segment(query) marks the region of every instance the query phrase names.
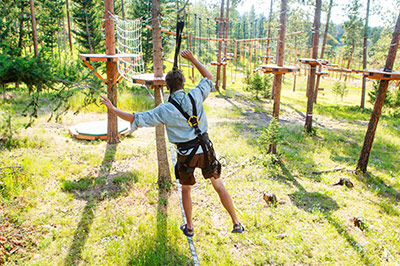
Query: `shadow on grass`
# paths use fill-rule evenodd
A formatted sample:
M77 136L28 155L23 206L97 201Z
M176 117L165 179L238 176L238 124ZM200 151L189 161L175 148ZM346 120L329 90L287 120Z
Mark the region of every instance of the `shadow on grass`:
M76 199L87 201L83 210L81 218L78 224L73 237L72 243L69 249L67 257L65 258L64 265L77 265L81 263L82 251L86 242L91 229L91 226L95 217L95 213L99 203L107 198L116 198L128 190L131 183L133 182L137 182L137 175L131 172L127 172L110 175L110 171L112 167L112 162L114 161L117 145L107 145L105 153L98 177L86 177L76 181L64 181L62 184L62 190L66 192L73 193Z
M156 231L153 237L142 237L141 242L139 245L139 249L134 251L130 258L128 265L147 265L151 266L156 265L162 266L167 265L192 265L192 259L179 252L177 243L172 243L169 239L167 234L168 224L168 200L170 195L170 191L164 188L159 190L159 197L157 209L157 226ZM155 230L149 229L152 233Z
M302 185L296 180L284 164L280 164L283 172L287 179L293 183L293 184L300 190L296 192L289 195L289 197L294 205L299 208L311 213L318 211L322 213L327 221L332 224L335 229L339 235L343 237L349 244L359 255L362 261L367 265L371 265L371 262L367 255L360 244L350 235L346 228L341 225L339 220L330 214L339 208L338 204L332 199L320 193L316 192L311 193L306 191Z

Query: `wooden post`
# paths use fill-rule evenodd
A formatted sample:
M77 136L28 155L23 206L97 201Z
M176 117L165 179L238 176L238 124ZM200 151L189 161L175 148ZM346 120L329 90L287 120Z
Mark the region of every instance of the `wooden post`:
M365 173L367 169L367 166L377 126L380 117L388 86L390 80L381 80L380 82L373 109L364 141L363 147L356 167L357 170L360 170ZM384 71L388 72L392 71L399 43L400 29L400 13L399 13L388 54L385 66Z
M224 21L225 25L224 30L224 39L226 40L228 38L229 20L229 0L227 0L226 13ZM225 91L226 87L226 75L227 65L223 65L223 76L222 87ZM224 42L224 56L227 60L227 41ZM228 59L226 62L229 63Z
M307 95L308 99L307 106L306 120L305 127L307 132L310 133L312 129L313 110L314 92L315 81L316 69L316 65L310 65L310 72L308 80L307 89ZM321 7L321 0L316 0L316 5L314 23L314 29L312 41L312 58L317 59L318 48L319 32L320 25Z
M69 43L71 55L73 55L72 37L71 32L71 24L70 20L69 5L69 0L66 0L66 8L67 14L68 30Z
M370 0L367 0L367 10L365 23L364 30L363 50L363 70L366 70L367 66L367 48L368 28L369 13L370 5ZM365 104L366 84L366 79L363 75L362 82L362 91L360 108L364 109Z
M221 39L218 43L217 66L217 72L216 83L215 87L218 92L219 90L219 86L221 75L221 60L222 46L222 42ZM224 0L221 0L221 7L219 23L219 36L216 37L222 39L224 35L224 29L223 25L224 19Z
M34 5L34 0L30 0L31 14L32 32L33 37L34 51L35 57L38 57L38 47L37 36L36 25L36 21Z
M330 0L327 17L325 28L324 36L323 39L323 43L322 45L320 58L323 59L326 46L327 38L329 27L329 23L330 19L333 0ZM321 75L318 75L317 78L314 95L314 103L317 103L317 98L320 81ZM320 66L318 67L320 73L322 71L322 67Z
M277 63L276 61L277 66L282 66L284 59L285 37L286 26L287 8L287 0L281 0L280 24L279 37L277 44ZM279 121L280 102L282 78L283 74L275 74L273 82L274 101L273 108L273 118ZM276 154L276 143L274 143L269 145L269 152L275 154Z
M270 43L271 33L271 28L273 5L273 0L271 0L270 3L270 8L269 21L268 28L267 41L267 45L266 64L270 63L269 62Z
M106 55L115 55L115 45L114 24L111 15L114 14L113 0L104 0L105 11L104 15L105 21L104 20L105 32L105 37ZM107 80L107 95L111 102L117 107L117 92L115 79L117 78L117 62L106 62ZM108 119L107 140L108 144L114 144L119 143L118 130L118 122L117 117L114 113L109 110L108 113Z
M163 66L162 55L163 51L162 46L162 41L160 19L161 13L160 0L152 0L152 27L153 53L154 75L156 77L163 77ZM164 125L160 125L156 126L156 142L158 165L158 184L160 188L165 188L166 184L171 182L171 178L170 173L168 160ZM153 86L154 92L155 102L155 106L157 106L163 102L162 96L163 92L162 90L162 86Z

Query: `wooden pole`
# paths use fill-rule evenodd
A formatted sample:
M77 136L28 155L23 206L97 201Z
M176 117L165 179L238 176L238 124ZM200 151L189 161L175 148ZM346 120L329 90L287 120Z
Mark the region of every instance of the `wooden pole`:
M266 64L268 64L269 63L270 45L271 30L271 26L273 10L273 0L271 0L270 3L270 8L269 21L268 28L267 41L267 45Z
M356 167L357 170L360 170L365 173L367 169L367 166L376 130L378 124L386 94L389 82L389 80L381 80L380 82L373 109L364 141L363 147ZM384 69L387 73L392 71L399 43L400 31L400 12L399 14L393 35L386 62Z
M34 0L30 0L31 14L32 31L33 39L34 49L34 53L35 57L38 57L38 44L37 39L36 22L35 11L34 4Z
M218 43L217 66L217 72L216 83L215 87L218 92L219 90L219 85L221 77L221 61L222 45L222 41L220 40ZM224 9L224 0L221 0L221 7L219 23L219 36L216 36L220 38L219 39L223 39L224 33Z
M276 62L277 66L282 66L284 59L285 37L286 26L287 8L287 0L281 0L280 24L279 37L277 44L277 58ZM283 74L275 74L273 82L274 101L273 108L273 118L279 121L280 102L282 78ZM269 148L270 153L276 154L276 142L271 144Z
M333 0L330 0L327 17L324 34L323 41L322 45L320 58L323 59L326 46L328 32L329 28L329 24L331 13L332 6L333 4ZM321 75L318 75L317 78L314 95L314 103L317 103L317 98L320 81ZM323 71L322 70L322 66L319 66L319 72Z
M152 0L152 24L153 54L154 76L157 77L163 77L163 65L162 56L163 52L160 20L161 14L160 0ZM171 178L170 173L168 160L164 125L160 125L156 126L156 143L158 163L158 184L160 188L165 188L166 185L171 182ZM162 90L162 86L153 86L154 92L155 102L155 106L157 106L163 102L162 96L163 92Z
M229 0L227 0L226 13L226 19L224 20L225 24L224 35L224 39L226 39L228 38L229 20ZM222 87L225 91L226 87L226 77L227 65L223 65L223 83ZM224 45L224 55L225 59L227 59L227 42L225 40ZM228 59L226 62L229 63Z
M72 37L71 32L71 24L70 20L69 5L69 0L66 0L66 10L67 14L68 30L69 43L71 55L73 55Z
M114 24L113 20L110 15L114 14L113 0L104 0L105 11L104 15L105 21L104 20L105 33L105 37L106 55L115 55L115 45ZM117 94L116 83L115 81L117 77L117 62L106 62L107 80L107 93L108 97L113 104L117 107ZM114 144L119 143L118 130L118 122L117 117L114 113L109 110L108 113L108 118L107 141L110 144Z
M310 133L312 129L313 110L314 92L315 81L316 71L316 65L310 65L310 72L308 80L307 89L307 95L308 99L307 106L306 120L305 127L307 132ZM320 25L321 7L321 0L316 0L316 4L314 24L314 29L312 41L312 58L317 59L318 48L319 32Z
M369 14L370 4L370 0L367 0L367 10L365 23L364 30L363 50L363 70L366 70L367 66L367 50L368 28ZM363 75L362 82L362 91L360 108L364 109L365 105L366 84L366 79Z

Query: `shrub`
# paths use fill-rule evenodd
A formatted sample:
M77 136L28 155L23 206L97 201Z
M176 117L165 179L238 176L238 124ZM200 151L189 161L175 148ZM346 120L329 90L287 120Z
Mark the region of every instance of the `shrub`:
M344 97L348 92L347 84L344 82L336 81L332 89L332 91L336 96L340 96L341 98L341 100L342 102Z
M248 71L247 76L247 82L248 86L245 89L255 95L256 99L260 99L258 97L260 93L264 96L263 97L267 98L271 96L271 92L270 91L272 86L271 83L271 77L266 75L262 76L258 73L250 74Z

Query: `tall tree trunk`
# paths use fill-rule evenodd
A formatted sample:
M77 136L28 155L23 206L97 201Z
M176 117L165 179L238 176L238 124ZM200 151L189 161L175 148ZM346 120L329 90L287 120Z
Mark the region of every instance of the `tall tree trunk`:
M36 25L36 21L34 5L34 0L30 0L31 13L32 29L33 41L34 47L34 51L35 57L38 57L38 47L37 36Z
M323 41L322 45L320 58L322 59L324 58L324 54L326 47L327 38L329 27L329 23L331 15L332 6L333 4L333 0L330 0L329 6L328 9L327 19L325 27L324 38L323 36ZM317 101L317 98L320 81L321 75L318 75L317 78L314 95L314 103L318 102ZM320 72L322 71L322 67L320 65L318 71Z
M71 32L71 24L70 20L69 5L69 0L66 0L66 7L67 15L68 31L69 43L71 55L73 55L72 37Z
M367 167L370 154L375 134L377 126L381 113L387 90L389 84L389 80L381 80L380 82L373 109L364 141L363 147L356 167L357 170L360 170L365 173L367 171ZM399 13L388 54L385 66L384 71L388 72L392 71L399 43L400 31L400 13Z
M314 94L315 79L316 71L316 65L310 65L310 70L307 87L307 95L308 99L307 106L306 120L305 127L307 132L310 133L312 129L313 110ZM319 33L320 24L321 8L321 0L316 0L316 5L314 23L314 31L312 39L312 58L317 60Z
M266 64L269 64L270 49L271 29L272 18L273 10L273 0L270 0L270 7L269 20L268 25L267 42L267 47L266 60ZM271 95L271 99L274 99L274 87L273 85Z
M106 55L115 55L115 43L114 22L112 18L111 19L111 14L114 14L113 0L105 0L104 2L105 10L104 12L105 40ZM115 106L117 106L117 90L115 81L117 77L117 62L110 62L106 61L107 81L107 93L108 97ZM107 140L108 144L115 144L119 143L118 130L118 123L117 116L112 112L108 110L108 119ZM86 28L89 34L88 26L87 15L86 17ZM88 35L91 52L92 54L92 48L90 39L90 35ZM84 13L86 14L86 8Z
M163 65L162 56L163 52L162 43L161 29L160 22L161 13L160 0L152 0L152 24L153 54L154 76L157 77L163 77ZM165 134L164 125L158 125L156 128L156 141L158 164L158 184L161 189L164 189L167 184L171 182L167 152ZM155 105L157 106L162 103L162 86L153 86L154 90L155 101Z
M355 47L353 46L350 52L350 56L349 54L346 70L347 68L349 71L351 63L352 59L352 56L354 52ZM346 74L344 80L344 82L347 82L348 76L352 73L350 72Z
M19 28L19 36L18 47L19 49L18 56L21 56L22 52L23 41L24 33L24 7L22 4L21 8L21 12Z
M368 29L369 14L370 4L370 0L367 0L367 7L365 23L364 30L363 50L363 69L364 71L367 67L367 49ZM366 84L366 77L363 76L362 81L362 91L360 108L364 109L365 104Z
M222 41L219 41L218 44L217 67L217 72L216 83L215 87L218 92L219 90L219 86L221 75L221 63L222 45ZM221 0L221 7L219 23L219 34L218 38L222 39L224 35L224 0Z
M228 38L229 20L229 0L227 0L226 15L226 20L224 20L225 24L224 31L224 39L226 40ZM226 75L227 65L223 65L223 77L222 88L225 89L226 89ZM224 57L227 58L227 42L225 41L224 44ZM228 62L230 61L226 60L227 63L230 63Z
M287 0L282 0L281 3L280 21L279 40L277 46L277 66L282 66L284 59L285 37L286 28L287 6ZM280 102L281 90L282 78L283 74L275 74L273 82L274 101L273 108L273 118L279 121ZM271 144L269 148L270 153L276 154L276 142Z

